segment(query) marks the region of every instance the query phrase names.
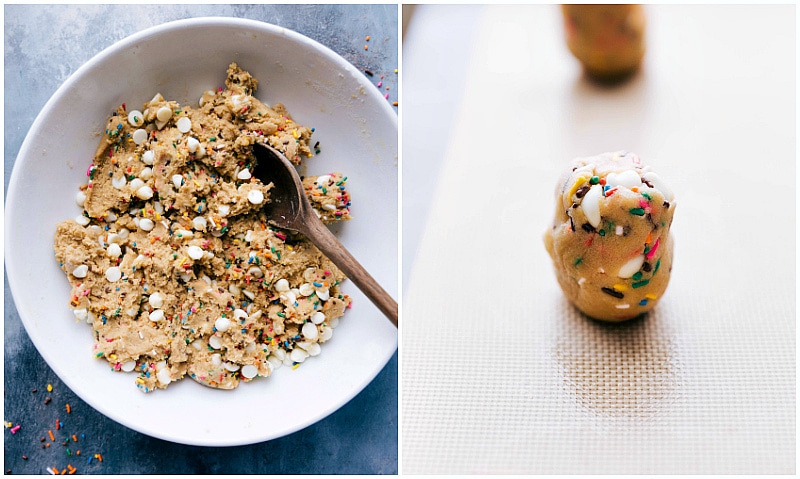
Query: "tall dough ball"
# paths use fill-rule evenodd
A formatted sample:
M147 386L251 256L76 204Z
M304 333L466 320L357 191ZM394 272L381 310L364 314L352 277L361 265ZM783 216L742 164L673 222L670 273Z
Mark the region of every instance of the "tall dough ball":
M671 190L659 175L643 164L637 155L622 150L574 160L561 176L555 192L556 206L553 225L544 234L545 246L553 261L557 279L567 298L587 316L603 321L623 321L637 317L654 308L666 290L672 269L673 241L670 232L676 201Z

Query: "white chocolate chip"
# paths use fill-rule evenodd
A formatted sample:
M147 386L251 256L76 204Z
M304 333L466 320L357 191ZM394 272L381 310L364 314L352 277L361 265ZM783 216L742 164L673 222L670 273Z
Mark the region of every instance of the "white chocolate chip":
M121 370L125 372L130 372L134 370L136 366L136 361L134 360L130 360L123 362L121 365Z
M242 170L237 174L237 178L241 180L246 180L250 179L252 175L251 174L249 169L246 168Z
M598 184L591 186L590 190L585 195L580 205L583 210L586 217L590 224L595 228L599 227L601 220L600 208L599 201L602 195L602 186Z
M215 322L215 328L220 332L225 332L229 329L231 325L231 322L228 318L224 317L219 317Z
M195 217L192 221L193 227L196 230L201 231L205 231L207 227L207 221L204 217L198 216L199 217Z
M108 246L107 251L108 256L112 257L113 258L119 258L121 255L121 248L118 243L113 243Z
M310 318L313 323L317 325L322 323L324 322L326 318L323 312L317 311Z
M126 185L127 181L124 175L120 177L118 177L112 178L112 186L116 189L121 189Z
M165 314L163 310L161 309L154 309L153 311L149 313L149 319L152 321L156 322L161 321L165 319Z
M310 356L314 357L319 355L321 352L321 348L319 344L320 343L312 343L308 349L307 350Z
M231 372L235 372L239 370L240 366L236 364L228 362L225 362L223 365L225 369Z
M197 150L200 144L199 140L193 137L189 137L187 140L187 148L190 153L195 153Z
M644 178L652 184L654 188L661 192L664 197L667 201L673 201L674 199L673 192L662 178L657 174L652 172L648 172L643 175Z
M248 316L247 312L243 310L240 308L235 308L233 314L235 319L237 320L246 319Z
M86 226L89 224L91 220L87 217L83 215L80 215L75 218L76 223L77 223L82 226Z
M151 294L148 300L149 305L153 308L162 308L165 297L164 294L159 292L154 292L156 293Z
M132 136L134 141L134 142L137 146L142 144L147 140L148 134L146 130L140 128L140 129L135 130Z
M257 278L262 278L263 276L263 272L260 268L256 266L253 266L248 269L247 273L251 276Z
M73 269L72 274L74 277L79 278L84 278L87 276L88 272L88 266L86 265L80 265Z
M142 160L145 164L149 165L153 165L154 164L155 156L154 152L151 150L149 150L144 152L142 156Z
M140 127L144 122L143 116L141 112L137 110L133 110L129 112L128 119L129 124L134 127Z
M281 292L287 292L291 289L290 288L288 280L282 278L275 283L275 287L276 291Z
M184 183L184 179L182 175L180 174L174 174L171 178L173 184L178 190Z
M286 299L290 304L292 304L296 303L296 294L291 290L282 294L281 297Z
M317 178L315 182L319 185L323 186L327 186L330 180L331 176L329 175L322 175L318 177Z
M154 193L154 192L150 186L146 185L144 185L137 189L135 194L139 198L143 200L147 200L153 197Z
M74 315L77 320L85 321L88 319L89 313L88 315L88 310L85 308L81 308L79 309L74 309L73 312Z
M85 203L86 198L86 194L82 191L80 189L76 195L76 201L77 205L83 207Z
M209 339L209 345L214 349L220 349L222 346L222 342L220 338L216 335L212 335Z
M618 277L623 278L629 278L633 276L642 266L645 260L645 255L639 255L627 261L620 269L618 273Z
M170 374L169 369L165 368L160 370L159 370L156 375L159 382L163 385L167 385L171 382L171 378Z
M186 133L190 131L192 126L192 124L191 120L187 117L182 117L177 121L176 125L178 130L182 133Z
M258 372L258 368L256 366L252 365L246 365L241 368L241 374L244 378L251 379L257 376Z
M196 245L192 245L187 248L187 253L190 258L194 260L198 260L202 258L204 256L204 252L202 248Z
M298 363L302 363L309 355L307 352L301 349L294 349L290 354L290 358L293 362Z
M309 267L304 270L303 276L306 281L314 281L316 278L316 268L312 267Z
M311 283L304 283L299 287L299 291L301 295L305 296L309 296L314 293L315 289Z
M333 329L330 327L323 327L320 336L320 340L323 342L330 340L333 334Z
M277 369L281 367L283 363L283 361L275 356L276 355L271 355L268 359L268 364L270 365L271 369L272 370ZM277 351L281 351L283 350L279 350Z
M156 118L161 122L165 122L169 120L172 116L173 113L171 109L167 107L162 107L157 110L156 114Z
M302 328L302 334L306 339L311 340L315 340L319 337L319 332L316 325L312 322L306 322Z
M113 266L107 269L105 273L106 280L113 283L121 279L122 273L119 267Z
M642 183L641 179L638 173L632 170L626 170L619 173L609 173L606 178L606 186L612 187L615 186L621 186L627 188L639 187Z
M581 173L586 173L590 176L594 175L594 170L596 166L595 164L588 164L576 169L573 173L573 176L581 176Z
M253 204L257 205L263 203L264 199L263 193L259 190L254 189L249 191L247 197L248 201Z
M139 220L138 227L143 230L146 231L150 231L154 228L155 224L154 223L151 219L147 218L143 218Z
M144 167L141 171L138 176L143 180L146 181L152 178L152 168L148 167Z

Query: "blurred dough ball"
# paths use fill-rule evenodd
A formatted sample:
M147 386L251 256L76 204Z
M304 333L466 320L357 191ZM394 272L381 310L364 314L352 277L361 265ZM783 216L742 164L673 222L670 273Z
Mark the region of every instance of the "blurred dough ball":
M642 5L603 5L585 4L583 5L562 5L568 47L573 54L582 64L587 74L593 79L605 82L619 81L628 77L638 70L645 52L644 36L645 26L644 9Z

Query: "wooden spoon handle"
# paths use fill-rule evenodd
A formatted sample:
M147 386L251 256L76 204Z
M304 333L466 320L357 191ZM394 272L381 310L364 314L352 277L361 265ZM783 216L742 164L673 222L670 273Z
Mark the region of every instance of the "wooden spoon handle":
M305 225L307 231L303 232L334 264L342 270L345 274L378 308L392 323L396 328L398 324L398 304L377 282L339 241L331 231L320 221L308 221Z

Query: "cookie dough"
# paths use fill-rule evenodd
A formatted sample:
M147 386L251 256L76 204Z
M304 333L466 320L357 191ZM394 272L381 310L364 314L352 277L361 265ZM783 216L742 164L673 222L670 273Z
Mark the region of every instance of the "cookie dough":
M653 308L667 288L673 261L673 241L670 231L676 204L673 193L660 176L643 164L636 154L622 151L574 160L559 181L556 191L556 208L553 226L544 233L545 246L553 261L558 282L569 300L586 315L599 320L622 321L637 317Z
M72 286L70 306L76 318L90 323L95 341L92 354L107 361L113 371L134 372L136 385L145 392L163 388L187 375L208 386L229 389L260 376L265 378L280 365L296 366L319 353L352 299L338 289L345 276L312 244L302 236L270 226L261 206L270 200L271 184L264 185L250 174L255 160L250 147L255 142L265 142L281 151L295 164L313 155L309 143L313 130L295 122L281 103L270 107L254 97L258 82L234 63L228 68L225 89L204 92L197 107L182 106L158 94L140 110L128 110L123 103L109 119L84 183L75 198L83 213L56 226L54 254ZM317 214L327 223L349 219L350 198L344 177L337 172L302 179Z
M645 52L644 34L645 30L645 20L644 7L640 5L562 5L568 47L573 54L582 64L586 73L590 78L604 83L620 81L628 77L639 69Z

